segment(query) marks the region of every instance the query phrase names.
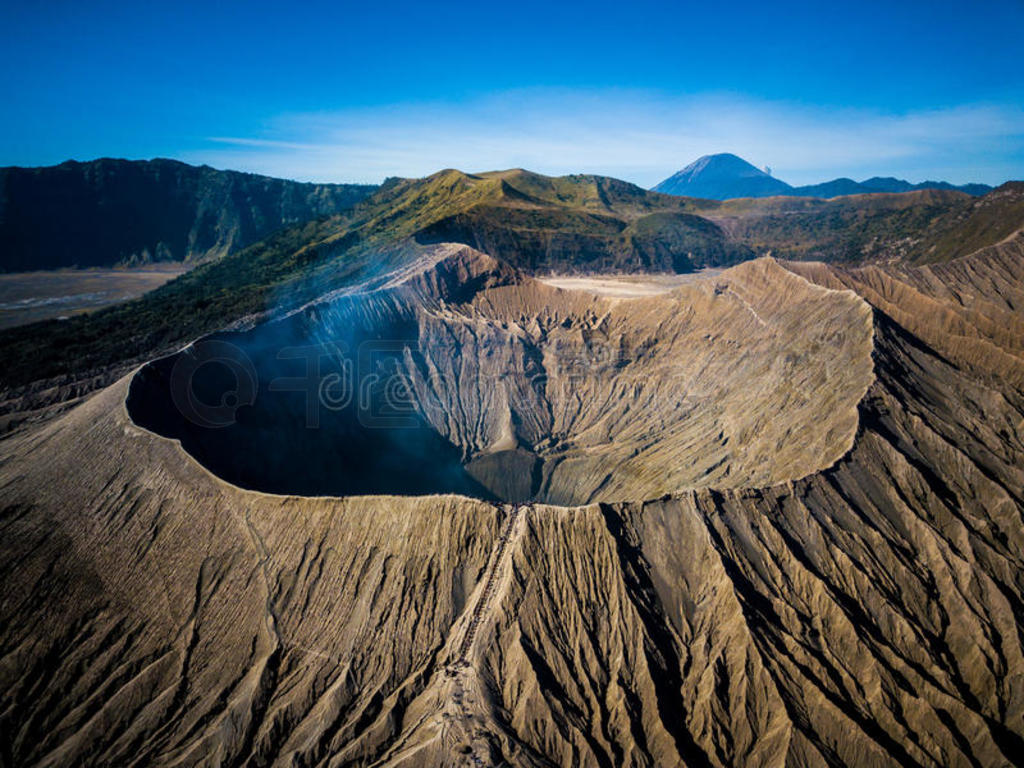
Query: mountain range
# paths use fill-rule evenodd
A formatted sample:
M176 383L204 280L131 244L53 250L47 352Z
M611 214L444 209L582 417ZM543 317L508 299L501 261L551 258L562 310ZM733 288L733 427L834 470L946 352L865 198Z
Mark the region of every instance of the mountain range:
M714 222L722 212L699 200L685 203L647 193L629 183L601 177L570 176L552 179L523 171L482 174L435 173L424 189L435 189L439 179L460 179L453 198L395 199L395 189L406 195L417 185L400 179L388 179L383 186L305 183L191 165L171 160L132 161L108 158L41 168L0 167L0 273L75 267L109 267L174 261L194 264L228 255L264 239L274 231L345 213L374 194L377 209L399 202L396 218L411 224L426 216L415 236L418 242L458 241L502 255L527 268L570 270L661 269L680 271L701 263L730 263L750 257L752 243L739 243ZM808 187L791 187L733 155L705 156L660 185L653 191L709 200L787 196L826 198L868 192L936 191L976 195L989 189L981 185L918 184L878 178L859 183L844 179ZM884 203L879 207L918 207L923 199ZM799 209L806 216L816 209L814 204ZM858 257L852 252L830 258ZM415 218L406 214L422 208Z
M474 174L448 169L421 179L392 179L347 211L278 230L262 241L206 262L137 300L66 320L37 323L0 332L0 413L23 409L25 397L37 406L84 393L137 363L205 333L292 310L326 292L364 281L414 260L423 248L446 242L461 243L483 251L530 275L558 273L690 272L701 267L725 267L768 253L780 258L845 263L901 261L909 263L945 262L1001 241L1024 226L1024 184L1011 182L978 199L958 191L932 190L831 199L783 197L721 201L677 197L648 191L617 179L587 175L549 177L520 169Z
M161 159L140 161L104 158L84 163L69 161L56 166L34 168L0 167L0 272L139 264L172 261L196 261L223 256L260 240L279 228L344 211L377 189L372 185L326 184L303 183Z
M839 178L814 185L794 186L774 177L734 154L722 153L703 156L654 187L653 191L682 196L722 200L747 197L792 196L829 198L846 195L903 192L928 189L957 190L976 196L991 191L992 187L982 184L955 185L940 181L927 181L916 184L892 177L873 177L860 182L847 178Z

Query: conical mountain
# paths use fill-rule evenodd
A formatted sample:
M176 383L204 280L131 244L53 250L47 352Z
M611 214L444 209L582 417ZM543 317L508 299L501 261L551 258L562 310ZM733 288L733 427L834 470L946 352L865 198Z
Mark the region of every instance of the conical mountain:
M742 197L760 197L789 194L793 188L788 184L775 178L734 154L722 153L711 155L705 155L654 187L654 191L670 194L720 200Z

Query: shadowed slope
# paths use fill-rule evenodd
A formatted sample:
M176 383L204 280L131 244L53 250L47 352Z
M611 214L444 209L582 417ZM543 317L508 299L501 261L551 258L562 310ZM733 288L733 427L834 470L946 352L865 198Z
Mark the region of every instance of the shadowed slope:
M69 161L56 166L36 168L0 167L0 271L8 272L168 261L192 261L223 256L257 242L278 229L345 211L375 192L376 185L302 183L239 172L192 166L173 160L132 161L106 158L84 163Z

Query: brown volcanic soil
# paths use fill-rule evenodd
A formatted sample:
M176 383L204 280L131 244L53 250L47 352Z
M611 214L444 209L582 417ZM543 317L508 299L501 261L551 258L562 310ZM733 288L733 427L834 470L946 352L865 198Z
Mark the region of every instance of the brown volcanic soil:
M467 249L441 247L435 260L369 295L313 306L277 327L288 340L318 333L407 331L406 348L391 361L409 377L425 430L445 438L460 466L499 499L524 495L502 454L514 450L542 467L521 511L457 495L302 497L244 491L212 474L174 442L137 426L124 406L131 381L125 378L57 419L7 439L0 471L0 759L4 764L547 765L1007 765L1024 756L1024 397L1018 380L1024 346L1020 312L1024 253L1013 239L945 267L848 270L759 260L656 297L616 300L546 287ZM610 347L621 351L612 367L579 377L559 376L557 350L580 353ZM159 365L132 383L132 412L142 421L162 411ZM210 465L219 452L197 434L190 449ZM256 429L230 438L268 456ZM235 341L270 350L265 327ZM279 457L303 448L291 434L276 445ZM260 416L285 418L286 405L269 403Z

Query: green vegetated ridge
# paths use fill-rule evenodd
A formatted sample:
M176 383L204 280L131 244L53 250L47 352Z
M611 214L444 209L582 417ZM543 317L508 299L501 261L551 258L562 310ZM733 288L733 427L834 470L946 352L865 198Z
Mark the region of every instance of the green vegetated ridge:
M1024 227L1024 182L1017 181L1004 184L983 197L971 201L971 205L951 216L952 223L926 242L916 255L916 262L943 262L970 254L981 248L1001 242Z
M705 266L725 266L769 252L782 258L848 261L900 258L915 262L948 259L998 241L1024 222L1024 185L1008 184L979 199L956 191L928 190L897 194L859 195L829 200L802 198L739 199L721 202L659 194L613 178L585 175L549 177L521 170L473 174L448 169L422 179L392 179L349 211L278 232L262 242L199 267L135 301L64 321L46 321L0 333L0 355L7 363L0 375L0 386L7 388L110 365L153 353L252 316L293 308L330 290L363 281L410 260L428 243L463 242L532 273L686 271Z

